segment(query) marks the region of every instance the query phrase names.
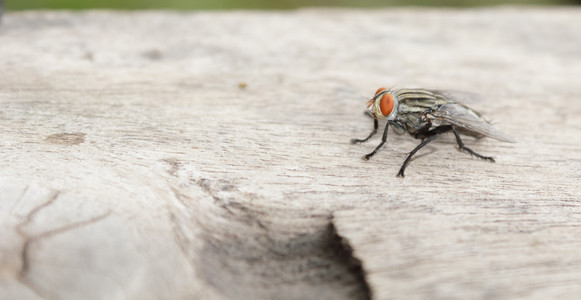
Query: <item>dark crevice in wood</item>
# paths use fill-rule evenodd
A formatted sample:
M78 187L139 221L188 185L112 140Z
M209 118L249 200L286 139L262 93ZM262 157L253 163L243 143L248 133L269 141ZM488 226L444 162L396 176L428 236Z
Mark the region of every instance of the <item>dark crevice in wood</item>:
M370 287L366 279L365 272L362 266L361 260L354 256L352 247L347 240L339 235L337 231L332 218L329 226L329 230L331 233L331 237L329 243L329 247L333 249L336 252L339 259L346 267L358 283L359 288L358 292L357 299L371 299L372 295Z
M207 198L194 197L173 189L177 203L168 207L174 238L184 256L205 282L211 286L225 299L370 299L370 290L359 261L353 257L351 247L336 232L330 212L323 210L310 210L253 205L247 203L257 203L254 198L259 196L242 192L230 183L205 179L191 180ZM214 206L199 206L203 201ZM198 215L191 215L186 211L197 211ZM201 229L198 235L192 233Z
M206 244L201 253L201 261L197 263L208 283L225 296L232 299L299 299L303 298L324 299L370 299L370 289L367 283L359 260L353 257L351 249L336 232L333 225L330 224L316 233L282 238L274 231L275 238L268 237L268 233L258 234L254 236L232 236L216 238L215 234L206 237Z

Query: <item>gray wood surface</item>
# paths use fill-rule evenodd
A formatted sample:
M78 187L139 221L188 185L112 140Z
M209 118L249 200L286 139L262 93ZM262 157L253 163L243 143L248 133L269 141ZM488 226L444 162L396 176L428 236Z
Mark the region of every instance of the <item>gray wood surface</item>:
M0 30L0 299L574 299L581 295L581 121L581 33L581 10L577 8L504 8L458 10L432 9L341 10L314 9L285 12L33 12L5 14ZM414 87L465 90L481 94L487 99L468 103L494 121L495 126L518 139L516 144L466 138L465 143L477 152L495 157L497 163L488 163L458 152L451 134L429 145L412 161L404 179L394 177L406 155L419 141L390 132L386 146L368 163L360 158L379 144L379 136L363 145L350 145L349 139L366 137L373 124L363 113L366 101L379 86Z

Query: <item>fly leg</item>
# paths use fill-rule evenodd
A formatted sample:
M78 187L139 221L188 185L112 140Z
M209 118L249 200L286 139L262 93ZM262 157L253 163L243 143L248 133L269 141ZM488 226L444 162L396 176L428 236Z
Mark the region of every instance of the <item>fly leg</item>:
M475 152L469 148L465 146L459 135L455 129L453 128L452 128L454 135L455 135L458 146L461 151L464 151L470 154L471 155L481 159L493 162L495 162L495 160L491 157L483 156Z
M353 144L366 142L367 141L373 136L377 133L378 127L378 120L374 118L374 128L372 132L371 132L367 138L363 139L351 139L351 143Z
M363 158L364 160L368 160L373 156L374 156L379 149L384 145L387 139L388 128L390 123L391 122L387 122L383 133L382 140L378 146L370 153L364 156ZM377 120L375 120L375 125L377 125ZM375 133L376 129L374 132L371 133Z
M440 126L442 127L438 127L427 133L427 137L425 137L419 145L411 151L406 159L402 165L397 175L397 177L405 177L404 172L414 154L426 145L435 139L441 134L448 131L454 129L450 126Z

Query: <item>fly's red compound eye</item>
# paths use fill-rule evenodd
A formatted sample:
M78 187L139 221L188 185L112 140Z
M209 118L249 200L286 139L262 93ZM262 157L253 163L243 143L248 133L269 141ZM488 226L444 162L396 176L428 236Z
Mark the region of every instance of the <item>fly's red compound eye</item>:
M388 89L384 87L379 88L376 92L375 95L377 95L382 92Z
M386 93L382 95L380 102L380 107L381 113L385 116L389 116L390 114L393 110L394 106L394 101L393 97L390 93Z
M374 97L367 102L367 105L368 109L371 109L371 107L375 102L377 98L378 94L379 94L384 91L388 89L384 87L380 87L376 92Z
M375 103L376 97L378 94L386 90L386 88L384 87L380 87L382 88L379 88L376 92L374 97L367 102L367 107L369 110L374 103Z

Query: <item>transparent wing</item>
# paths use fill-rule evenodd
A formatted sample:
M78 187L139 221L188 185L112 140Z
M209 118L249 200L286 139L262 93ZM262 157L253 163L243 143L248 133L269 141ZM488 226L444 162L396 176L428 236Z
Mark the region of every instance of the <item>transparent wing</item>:
M499 141L515 143L515 139L499 131L491 125L479 114L461 103L452 102L441 105L438 109L431 113L431 114L435 119L449 123L474 133L487 136L499 140Z

